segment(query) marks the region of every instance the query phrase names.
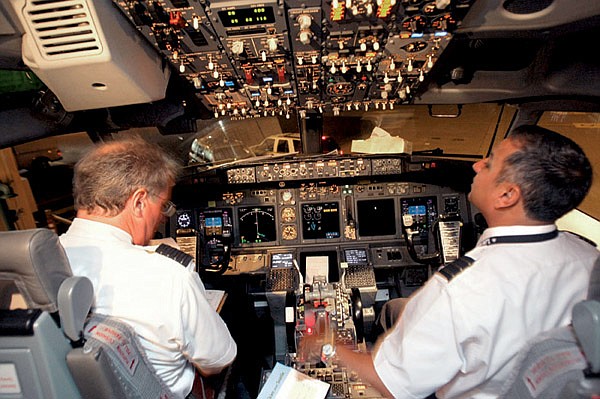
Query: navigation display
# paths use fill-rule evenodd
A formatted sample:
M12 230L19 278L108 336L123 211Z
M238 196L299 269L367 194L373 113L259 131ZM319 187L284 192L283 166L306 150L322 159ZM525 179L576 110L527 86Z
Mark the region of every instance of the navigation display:
M392 197L385 199L377 199L361 200L357 201L357 211L358 233L360 237L388 236L396 234L396 222L394 200Z
M276 231L275 212L274 206L252 206L250 207L239 207L237 211L238 219L238 224L240 244L259 243L271 242L276 241L277 237Z
M302 229L303 239L331 239L340 237L340 220L339 203L335 202L325 202L321 203L314 203L302 204L301 208L302 216Z

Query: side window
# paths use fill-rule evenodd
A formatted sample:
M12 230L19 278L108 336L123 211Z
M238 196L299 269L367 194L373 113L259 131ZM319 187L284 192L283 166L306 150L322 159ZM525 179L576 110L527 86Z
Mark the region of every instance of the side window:
M288 142L289 141L281 139L283 140L279 140L277 146L277 153L290 153L289 148Z
M300 153L302 151L301 142L299 139L293 139L294 151Z
M274 143L274 139L266 139L260 149L264 151L272 151L273 149Z

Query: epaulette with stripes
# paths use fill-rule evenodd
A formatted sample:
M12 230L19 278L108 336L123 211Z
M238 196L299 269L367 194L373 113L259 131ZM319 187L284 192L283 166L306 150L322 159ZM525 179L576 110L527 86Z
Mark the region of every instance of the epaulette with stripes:
M473 264L475 260L467 256L461 256L461 257L450 263L446 265L438 271L444 276L445 276L448 281L450 281L464 270Z
M155 252L162 255L167 257L187 267L193 259L193 257L183 252L178 249L165 244L161 244L156 248Z

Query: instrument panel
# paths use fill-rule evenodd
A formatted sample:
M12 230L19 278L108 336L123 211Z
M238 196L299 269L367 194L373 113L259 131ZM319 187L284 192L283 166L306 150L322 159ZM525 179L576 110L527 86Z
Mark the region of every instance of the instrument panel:
M309 111L331 112L335 115L345 111L393 109L397 105L410 102L448 45L455 31L475 0L430 1L426 0L268 0L257 2L246 0L112 0L125 16L185 80L203 105L217 117L240 118L297 114L301 116Z
M342 261L347 248L364 250L370 263L376 268L417 265L420 259L415 259L414 253L426 255L437 250L433 230L442 215L454 215L461 221L472 222L473 215L465 193L437 183L402 180L402 173L389 174L392 168L402 171L415 168L398 158L390 157L373 159L355 159L353 169L342 169L345 159L306 161L306 173L300 173L300 168L286 168L291 163L284 161L241 167L232 167L224 172L223 178L229 183L219 185L220 193L209 190L214 197L206 201L197 198L197 203L187 198L185 206L178 206L177 216L174 220L177 241L188 242L196 235L198 244L220 236L213 225L206 224L207 214L217 213L230 216L227 245L232 253L228 272L265 271L269 266L269 255L276 252L293 251L295 260L314 252L334 253L335 263ZM329 165L323 170L329 179L307 179L300 176L320 176L316 171L318 165ZM188 247L188 253L198 259L205 259L200 245ZM267 171L267 182L229 184L230 182L257 181L254 177ZM414 247L413 255L407 248L407 230L412 234L410 242ZM357 173L345 173L349 170L368 170L368 177ZM279 170L295 170L289 174L280 174ZM239 179L240 174L250 179Z

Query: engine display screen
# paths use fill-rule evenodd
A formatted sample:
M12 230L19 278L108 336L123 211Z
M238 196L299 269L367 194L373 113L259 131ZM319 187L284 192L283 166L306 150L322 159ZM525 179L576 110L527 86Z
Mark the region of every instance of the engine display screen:
M276 230L275 211L274 206L254 206L250 207L239 207L237 210L237 215L240 244L259 243L271 242L276 241L277 237Z
M360 237L366 237L396 235L396 222L394 202L393 198L387 199L379 199L361 200L357 201L357 213L358 231Z
M247 26L267 24L274 23L275 21L274 13L272 7L257 7L253 8L243 8L218 11L218 15L223 25L227 28Z
M325 202L321 203L312 203L302 204L301 208L302 216L302 231L304 239L331 239L340 237L340 216L339 203L335 202Z

